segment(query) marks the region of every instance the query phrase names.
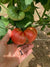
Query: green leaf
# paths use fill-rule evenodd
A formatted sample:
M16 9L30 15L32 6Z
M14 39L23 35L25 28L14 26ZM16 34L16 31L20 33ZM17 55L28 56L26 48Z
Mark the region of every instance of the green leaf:
M20 21L14 22L14 25L16 22L16 27L24 29L30 26L31 26L31 25L33 22L33 15L29 12L27 12L25 18L24 19Z
M29 11L30 12L32 13L30 14L34 14L34 11L36 8L33 3L31 3L31 7Z
M25 18L21 21L16 22L16 27L24 29L29 26L31 25L29 19L27 18ZM32 22L31 21L31 23L32 23Z
M6 33L6 29L4 23L3 24L2 20L0 20L0 36L4 36Z
M25 0L20 0L20 6L22 11L26 12L30 10L31 6L32 5L25 5Z
M1 28L0 29L0 36L4 36L6 34L6 30Z
M2 20L0 20L0 28L6 29L5 28L5 26Z
M25 5L30 5L33 1L34 0L25 0Z
M9 22L8 18L6 18L2 16L1 19L5 26L6 26L10 23Z

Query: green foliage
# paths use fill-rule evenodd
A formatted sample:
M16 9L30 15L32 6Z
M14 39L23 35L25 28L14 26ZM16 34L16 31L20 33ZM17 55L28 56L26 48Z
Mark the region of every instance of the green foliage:
M6 33L6 28L2 20L0 20L0 36L4 36Z
M33 16L29 11L28 13L27 11L26 16L23 20L19 21L16 22L16 25L17 27L25 29L25 25L26 27L31 26L31 25L33 22ZM31 23L30 24L30 22L31 22Z
M7 26L9 23L9 22L8 18L6 18L2 16L1 15L1 19L5 26L6 28Z
M20 28L24 31L27 27L31 26L35 27L42 26L41 30L44 30L46 26L47 25L50 29L50 13L49 15L45 14L46 11L50 9L50 0L0 0L0 3L2 6L3 7L6 9L8 16L8 18L6 18L2 16L0 17L0 21L1 19L5 27L4 29L6 30L6 28L9 23L13 25L14 28L14 26ZM37 3L41 2L40 3L44 6L44 10L45 9L43 14L41 18L37 10L39 8L34 5L34 1ZM36 22L35 20L35 25L33 25L34 19L34 11L36 10L38 17L39 15L39 20ZM7 8L2 4L6 4L7 2L8 4ZM46 16L45 17L45 18L42 17ZM16 6L14 5L17 4ZM1 10L1 6L0 8Z
M25 13L23 12L19 12L18 14L15 10L15 7L13 6L9 6L8 11L7 9L7 13L10 18L11 19L15 21L17 21L21 20L25 17Z

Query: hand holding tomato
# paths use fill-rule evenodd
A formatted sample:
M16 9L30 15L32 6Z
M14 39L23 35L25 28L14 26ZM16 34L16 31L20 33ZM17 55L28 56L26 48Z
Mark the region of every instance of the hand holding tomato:
M8 33L4 36L2 40L0 40L0 67L16 67L16 66L20 64L18 63L21 63L26 57L32 53L33 44L27 44L26 46L26 44L20 47L16 47L18 46L13 43L14 44L7 44L7 43L9 40L11 36L11 30L8 30ZM22 55L21 53L22 51ZM21 52L20 53L20 51L21 51Z

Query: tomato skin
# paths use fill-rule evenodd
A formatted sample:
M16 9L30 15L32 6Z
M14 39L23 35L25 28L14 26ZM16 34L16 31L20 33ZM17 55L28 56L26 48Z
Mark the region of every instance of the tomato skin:
M34 41L37 36L37 32L35 28L31 27L27 28L24 32L25 37L26 36L28 42L30 43Z
M15 44L20 45L24 44L26 41L26 39L23 33L20 29L16 28L12 31L11 39Z

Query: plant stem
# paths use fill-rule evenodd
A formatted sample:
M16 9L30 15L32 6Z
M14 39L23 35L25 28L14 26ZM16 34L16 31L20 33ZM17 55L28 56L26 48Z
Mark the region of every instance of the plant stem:
M45 14L46 10L44 10L42 17L43 18Z
M7 9L1 2L1 6L7 10Z
M36 8L36 10L37 14L39 18L40 20L41 18L37 10Z
M28 22L25 26L25 28L31 24L33 22Z

